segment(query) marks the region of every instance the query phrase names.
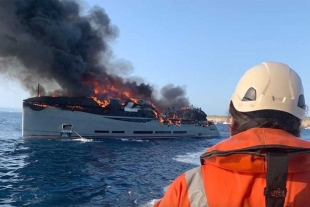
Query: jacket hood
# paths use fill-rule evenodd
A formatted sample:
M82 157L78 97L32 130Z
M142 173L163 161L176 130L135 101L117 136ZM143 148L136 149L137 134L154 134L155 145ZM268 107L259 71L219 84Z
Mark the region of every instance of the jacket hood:
M201 163L213 165L220 168L241 173L266 173L267 167L265 152L271 149L282 149L288 151L302 151L299 153L295 153L291 155L289 165L289 172L292 173L310 171L310 142L301 139L283 130L266 128L252 128L250 129L235 135L207 149L206 153L201 156ZM308 153L304 153L307 151L308 149Z

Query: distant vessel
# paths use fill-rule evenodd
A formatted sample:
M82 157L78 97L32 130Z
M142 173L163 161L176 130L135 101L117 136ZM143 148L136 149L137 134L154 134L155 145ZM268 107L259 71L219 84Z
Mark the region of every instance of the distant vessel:
M141 99L132 99L124 101L117 99L110 99L101 101L94 97L84 98L86 97L60 97L44 96L30 98L23 101L22 124L22 134L23 138L38 137L74 137L97 138L140 138L138 139L159 138L196 137L210 137L219 136L219 131L213 123L207 120L206 115L200 108L189 107L180 109L168 109L164 113L159 115L156 109L150 101Z

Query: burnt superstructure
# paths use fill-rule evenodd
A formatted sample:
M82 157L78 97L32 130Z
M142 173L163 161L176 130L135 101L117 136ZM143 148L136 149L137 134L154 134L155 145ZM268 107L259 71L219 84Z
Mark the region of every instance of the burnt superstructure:
M152 118L157 118L158 113L155 108L151 105L149 101L137 99L133 100L128 100L122 101L119 99L113 99L99 100L94 97L58 97L45 96L41 97L35 97L24 100L23 105L29 107L33 110L37 111L42 110L49 107L54 107L58 108L62 110L72 110L84 112L92 114L112 116L120 116Z

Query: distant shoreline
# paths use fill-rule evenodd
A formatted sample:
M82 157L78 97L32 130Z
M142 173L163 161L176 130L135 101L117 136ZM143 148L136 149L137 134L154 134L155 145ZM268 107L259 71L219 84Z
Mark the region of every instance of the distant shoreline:
M0 112L22 112L22 109L21 108L7 107L0 107Z
M227 122L230 123L231 121L229 117L227 116L222 116L212 115L207 117L209 121L211 121L219 123ZM310 126L310 117L306 117L306 119L302 122L302 126L306 127L309 126Z

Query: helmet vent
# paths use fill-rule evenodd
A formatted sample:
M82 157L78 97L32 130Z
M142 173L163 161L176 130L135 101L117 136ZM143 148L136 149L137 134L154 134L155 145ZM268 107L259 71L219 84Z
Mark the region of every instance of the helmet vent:
M248 89L243 98L242 101L255 101L256 99L256 90L252 87Z
M305 110L307 109L307 105L305 103L305 99L303 94L299 96L298 102L297 106Z

